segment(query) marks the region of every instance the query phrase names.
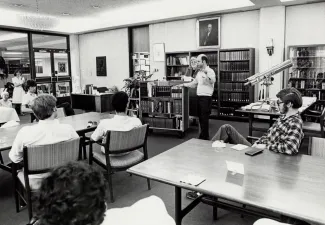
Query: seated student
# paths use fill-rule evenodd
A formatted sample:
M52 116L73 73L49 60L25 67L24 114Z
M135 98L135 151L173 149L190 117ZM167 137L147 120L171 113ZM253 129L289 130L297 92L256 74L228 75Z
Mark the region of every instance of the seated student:
M17 134L11 149L9 153L9 158L15 163L21 162L23 159L23 147L33 145L41 145L52 144L72 139L80 137L78 135L72 126L67 124L60 124L58 120L56 119L57 115L56 104L56 98L51 95L46 94L35 97L35 99L31 101L30 106L31 109L35 115L39 120L38 124L21 128ZM34 175L30 175L30 178L41 178L44 176Z
M32 122L36 119L30 107L31 101L37 96L36 94L36 90L37 86L35 81L33 80L29 80L26 82L26 86L27 92L23 97L22 99L21 112L24 113L30 113L31 115L31 122Z
M289 155L293 155L297 154L303 137L302 120L299 114L298 110L302 105L302 98L300 93L297 89L293 88L287 88L282 90L276 95L278 99L277 102L281 114L284 114L280 116L268 130L266 134L260 138L254 143L253 147L265 149L272 151ZM233 144L242 144L250 146L252 145L234 128L227 124L220 127L220 128L212 139L212 141L219 140Z
M12 104L10 100L9 102L9 93L6 91L2 92L1 95L2 99L0 101L0 107L5 107L12 108Z
M106 210L106 205L105 200L107 196L105 179L100 171L89 165L81 162L72 162L59 167L53 170L48 177L43 180L41 187L35 201L35 210L38 220L38 224L45 225L76 224L99 225L154 225L175 225L174 220L169 216L162 200L156 196L152 196L139 201L130 207Z
M134 128L142 125L142 123L140 119L135 117L132 117L128 116L126 112L129 99L128 95L124 92L120 91L120 92L115 93L112 98L112 107L115 109L116 113L113 118L101 120L98 126L91 136L91 140L97 141L103 139L105 136L107 131L129 131ZM102 148L102 152L105 153L104 148Z

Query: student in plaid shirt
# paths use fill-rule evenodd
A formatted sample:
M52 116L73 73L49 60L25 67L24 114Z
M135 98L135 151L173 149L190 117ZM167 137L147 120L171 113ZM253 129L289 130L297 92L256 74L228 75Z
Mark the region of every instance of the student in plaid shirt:
M276 152L291 155L297 154L300 146L301 141L303 137L302 120L297 110L302 106L302 98L300 93L297 89L293 88L287 88L282 90L276 95L278 99L277 104L282 115L278 119L267 132L267 133L254 143L253 147L270 150ZM211 141L219 140L230 143L235 144L242 144L250 146L252 145L237 131L230 125L226 124L221 127Z

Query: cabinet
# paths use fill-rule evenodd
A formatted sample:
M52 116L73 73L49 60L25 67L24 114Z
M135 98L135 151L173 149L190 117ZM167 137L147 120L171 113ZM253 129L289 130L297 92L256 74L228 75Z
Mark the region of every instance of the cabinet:
M301 92L303 96L317 97L317 101L314 105L312 109L307 111L304 115L305 115L307 120L312 121L317 120L321 112L325 106L325 45L308 45L304 46L288 46L288 58L292 60L293 64L286 75L287 82L289 87L295 87Z

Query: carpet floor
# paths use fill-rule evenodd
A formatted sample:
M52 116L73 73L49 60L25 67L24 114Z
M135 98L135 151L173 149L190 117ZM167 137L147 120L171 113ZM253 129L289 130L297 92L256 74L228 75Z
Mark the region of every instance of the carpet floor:
M141 199L155 194L163 200L170 215L174 218L174 188L168 185L152 181L152 189L148 191L146 179L135 176L129 176L126 172L121 172L113 175L113 184L115 203L108 203L108 208L117 208L129 206ZM201 203L184 218L182 224L191 225L207 225L211 224L228 225L247 225L252 224L258 218L247 216L241 219L241 215L219 209L218 214L218 220L213 221L212 216L212 207ZM10 173L0 170L0 225L26 225L28 221L27 208L18 214L15 210L15 203L12 191L12 178ZM182 140L176 134L156 131L148 137L148 148L149 158L159 154L192 138L196 138L198 134L198 126L192 126L188 131ZM240 122L217 120L210 120L210 132L212 137L220 126L227 123L232 125L241 133L246 137L248 134L248 122ZM185 197L186 190L183 190L183 197L182 202L184 207L190 202ZM8 152L3 152L4 161L8 161ZM23 117L22 122L28 122L30 117ZM261 127L267 127L267 124L261 123Z

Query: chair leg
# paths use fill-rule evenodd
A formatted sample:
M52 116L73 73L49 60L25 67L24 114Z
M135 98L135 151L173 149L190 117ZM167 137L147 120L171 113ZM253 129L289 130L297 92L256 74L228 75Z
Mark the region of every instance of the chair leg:
M86 149L87 147L84 143L82 149L83 147L83 159L87 159L87 150Z
M110 173L109 172L107 176L108 180L110 195L110 200L112 204L114 202L113 191L112 178L112 174Z
M243 204L243 208L245 209L246 208L246 204ZM244 216L245 215L241 214L241 218L244 218Z
M147 179L148 190L151 190L151 186L150 179Z
M92 143L90 143L89 146L89 164L92 165L93 161L93 151L92 146L93 148Z
M31 221L33 216L32 215L32 204L31 197L31 193L27 191L27 205L28 209L29 221Z

